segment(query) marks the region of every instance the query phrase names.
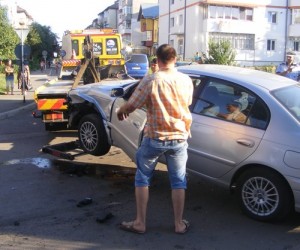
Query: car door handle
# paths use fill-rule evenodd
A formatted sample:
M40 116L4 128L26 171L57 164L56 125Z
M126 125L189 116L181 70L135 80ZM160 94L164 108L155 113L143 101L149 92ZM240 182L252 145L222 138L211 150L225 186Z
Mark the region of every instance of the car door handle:
M138 129L139 129L141 125L140 124L139 122L132 122L133 125Z
M255 142L251 140L245 139L239 139L238 138L237 143L242 145L245 146L252 148L255 144Z

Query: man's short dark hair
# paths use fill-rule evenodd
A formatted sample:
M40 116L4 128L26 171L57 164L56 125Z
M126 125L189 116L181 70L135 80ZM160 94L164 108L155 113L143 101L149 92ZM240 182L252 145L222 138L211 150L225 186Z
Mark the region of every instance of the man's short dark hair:
M151 64L157 64L157 58L155 57L151 60Z
M164 64L166 64L173 60L177 57L176 51L173 47L168 44L164 44L160 46L159 46L156 53L157 58Z

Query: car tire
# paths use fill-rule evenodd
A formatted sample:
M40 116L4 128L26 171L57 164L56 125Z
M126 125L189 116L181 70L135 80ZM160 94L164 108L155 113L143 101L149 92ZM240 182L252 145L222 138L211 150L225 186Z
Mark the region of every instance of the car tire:
M102 121L99 115L95 114L90 114L85 116L80 120L78 130L78 136L81 148L87 153L92 155L99 156L104 155L109 152L111 146L108 142L108 138Z
M237 193L240 206L243 212L251 218L260 221L276 221L284 219L291 211L293 206L293 199L290 188L284 179L274 171L266 169L256 168L254 169L248 170L241 175L237 182Z

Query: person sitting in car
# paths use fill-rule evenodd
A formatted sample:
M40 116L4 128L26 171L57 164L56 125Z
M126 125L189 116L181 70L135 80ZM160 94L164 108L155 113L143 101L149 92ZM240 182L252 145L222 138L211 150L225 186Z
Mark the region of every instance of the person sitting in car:
M241 103L236 100L232 101L233 102L228 103L226 107L228 111L228 113L226 114L219 113L217 116L224 119L234 121L240 123L245 123L247 119L247 116L241 112Z

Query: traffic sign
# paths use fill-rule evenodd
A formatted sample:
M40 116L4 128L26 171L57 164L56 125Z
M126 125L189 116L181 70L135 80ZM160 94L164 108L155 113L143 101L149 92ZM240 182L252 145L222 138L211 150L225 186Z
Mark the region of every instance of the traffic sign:
M23 56L25 60L28 59L29 59L31 52L31 47L27 45L23 45L23 53L24 53ZM16 57L19 59L21 59L22 55L22 45L20 44L18 44L15 48L14 52L15 52Z
M66 54L66 51L65 50L61 50L60 53L60 54L63 58Z

